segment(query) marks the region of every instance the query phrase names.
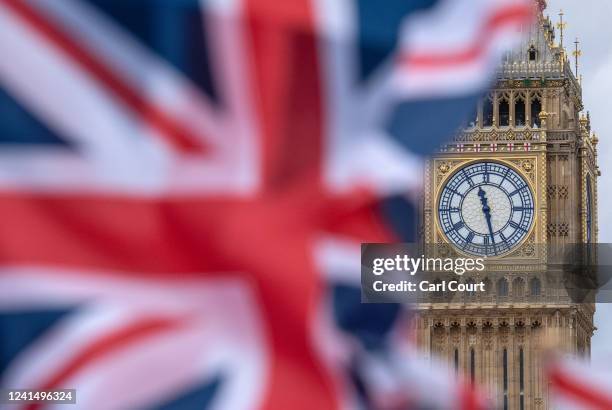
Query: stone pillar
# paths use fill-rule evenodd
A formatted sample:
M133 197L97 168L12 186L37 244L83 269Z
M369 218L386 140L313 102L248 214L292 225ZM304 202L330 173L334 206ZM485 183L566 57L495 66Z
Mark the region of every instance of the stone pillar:
M499 123L499 98L498 93L493 93L493 127L497 127Z

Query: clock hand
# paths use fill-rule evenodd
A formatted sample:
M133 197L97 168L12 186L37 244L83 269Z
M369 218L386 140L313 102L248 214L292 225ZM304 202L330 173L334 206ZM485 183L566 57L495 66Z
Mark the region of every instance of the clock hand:
M493 231L490 212L489 214L485 214L485 215L487 222L488 227L492 241L493 245L495 245L495 241Z
M493 231L491 219L490 208L488 204L486 196L486 192L481 188L483 187L479 187L478 195L480 199L482 206L482 210L486 219L488 228L493 245L495 245L495 241Z

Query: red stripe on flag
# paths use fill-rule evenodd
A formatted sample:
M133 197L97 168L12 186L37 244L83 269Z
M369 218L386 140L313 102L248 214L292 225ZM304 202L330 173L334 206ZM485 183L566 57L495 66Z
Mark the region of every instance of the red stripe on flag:
M251 51L250 68L254 98L253 105L258 112L260 140L263 154L263 168L262 195L273 201L284 201L297 195L304 201L284 210L285 214L277 214L281 218L297 218L304 226L276 224L268 229L277 230L283 242L263 247L251 257L261 269L256 276L269 278L260 288L265 315L269 324L268 334L272 351L270 371L263 407L273 409L299 408L306 409L332 409L338 407L330 374L324 368L313 344L316 307L320 304L322 279L312 261L310 230L314 221L304 220L306 210L324 199L321 184L321 163L323 131L323 115L319 57L317 47L317 31L311 0L298 0L287 2L272 0L247 0L246 5L248 30L245 40ZM304 198L303 193L315 194Z
M235 270L239 267L232 264L233 260L223 255L222 244L229 246L227 236L238 235L239 229L232 221L239 221L249 216L265 221L267 212L275 213L260 204L227 199L145 200L147 199L77 196L52 196L0 193L0 263L4 265L43 265L95 270L115 271L127 274L152 276L158 274L169 275L176 280L187 274Z
M505 26L524 24L524 23L534 16L531 7L523 5L513 5L498 10L491 16L487 19L480 32L476 37L474 42L465 48L452 53L440 54L432 53L414 54L409 52L400 57L400 64L408 66L414 69L447 68L451 66L463 65L471 63L483 57L488 51L489 43L495 32Z
M37 390L47 390L65 388L64 383L80 371L98 361L103 359L114 352L122 349L131 344L140 342L147 337L172 330L181 325L181 321L162 318L149 318L139 322L131 324L102 336L98 339L74 355L74 357L52 375L45 383L37 388ZM34 410L42 408L43 403L34 403L25 408L28 410Z
M254 88L252 94L254 98L253 105L258 112L259 128L263 150L263 183L265 191L277 191L284 188L303 189L301 184L320 185L320 180L324 116L322 102L323 98L315 23L309 0L282 2L271 0L250 0L247 5L249 34L246 43L252 45L252 56L250 69ZM268 9L281 9L275 13L291 15L294 21L300 15L302 23L299 27L291 24L273 24L261 14ZM310 29L303 29L304 21L309 21Z
M478 389L477 391L473 385L461 384L460 388L459 397L459 402L457 406L461 410L486 410L485 400L480 395Z
M85 48L59 27L55 26L25 1L17 0L0 0L0 2L6 6L26 24L49 42L81 68L126 106L145 123L153 128L169 143L180 151L198 153L204 153L207 149L199 137L194 134L169 113L142 95L128 84L99 58Z
M255 2L251 1L248 7L248 13L250 18L260 21L267 26L281 26L287 30L292 30L304 32L316 32L316 28L313 24L313 16L310 10L310 6L304 0L292 1L279 1L259 0Z
M350 196L329 199L317 192L305 191L291 198L271 198L267 200L228 198L191 198L159 200L119 197L69 196L39 195L5 192L0 192L0 265L46 265L91 270L113 271L135 275L169 275L178 280L182 275L201 274L205 272L233 272L248 271L249 266L240 263L240 245L258 248L283 244L273 242L275 229L286 237L298 235L306 228L314 232L331 231L369 242L386 242L394 239L383 224L375 205L375 198L362 191ZM294 213L298 213L302 216L296 219Z
M579 403L581 407L596 410L607 410L612 409L612 397L608 392L599 390L585 383L584 379L580 379L569 374L559 368L554 368L549 370L549 381L558 391Z

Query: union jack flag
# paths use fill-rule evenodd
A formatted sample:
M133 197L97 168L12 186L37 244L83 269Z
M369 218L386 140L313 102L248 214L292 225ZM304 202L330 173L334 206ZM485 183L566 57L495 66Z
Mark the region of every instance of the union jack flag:
M0 0L0 387L40 389L77 388L77 408L225 408L320 409L377 405L401 391L395 402L476 408L475 400L455 383L441 383L448 394L433 398L423 389L409 389L419 367L413 360L398 366L395 336L403 315L396 305L360 305L358 243L409 239L415 230L411 197L419 197L421 157L451 135L483 92L502 49L517 38L517 29L532 17L531 2L508 0L387 0L383 6L376 0L251 0L169 1L77 0Z

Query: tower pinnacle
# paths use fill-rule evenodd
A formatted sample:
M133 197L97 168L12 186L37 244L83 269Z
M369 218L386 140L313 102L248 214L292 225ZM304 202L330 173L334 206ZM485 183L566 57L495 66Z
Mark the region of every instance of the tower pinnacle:
M564 13L562 9L558 14L560 19L559 23L557 23L557 28L559 29L560 33L560 46L562 50L563 48L564 31L567 25L567 24L563 19Z
M579 66L579 58L582 54L582 52L579 48L580 41L579 43L579 41L577 37L574 43L575 45L575 49L572 54L575 58L575 76L579 78L578 70Z

